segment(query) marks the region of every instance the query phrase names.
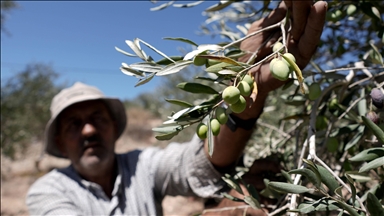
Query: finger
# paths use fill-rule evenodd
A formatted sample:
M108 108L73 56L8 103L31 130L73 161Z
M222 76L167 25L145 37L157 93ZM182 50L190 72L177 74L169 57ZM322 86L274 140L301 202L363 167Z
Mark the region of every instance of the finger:
M313 1L294 1L291 3L292 23L292 28L291 33L295 41L298 41L303 33L304 30L306 25L307 19L308 16L311 10L312 2Z
M300 37L298 47L301 56L305 62L305 64L308 62L315 51L318 45L323 30L327 8L327 2L320 1L315 3L311 9L310 13L308 17L306 26L305 27L303 35Z

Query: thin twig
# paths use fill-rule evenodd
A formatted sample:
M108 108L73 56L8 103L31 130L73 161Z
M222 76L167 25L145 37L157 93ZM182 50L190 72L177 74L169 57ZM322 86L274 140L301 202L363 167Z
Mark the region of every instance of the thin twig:
M277 132L282 136L286 137L290 137L292 136L288 134L274 126L263 122L262 121L258 121L257 124L258 124L265 127L269 128Z
M341 71L354 70L370 69L381 69L384 67L347 67L345 68L339 68L327 70L324 71L324 73L329 73Z
M382 72L381 72L375 75L372 76L374 77L369 77L362 79L360 79L360 80L353 83L348 86L348 88L351 88L357 85L359 85L359 84L369 80L375 79L377 77L382 76L384 75L384 71Z
M224 50L228 48L233 45L243 41L244 40L245 40L258 34L271 29L276 28L280 26L281 22L282 22L286 19L283 19L283 20L275 24L262 29L251 33L242 38L241 38L226 45L221 48Z
M231 210L242 209L246 209L250 207L249 205L242 205L240 206L228 207L218 208L210 209L206 209L201 213L203 214L209 212L215 212L226 211Z
M268 214L268 216L273 216L281 212L289 207L289 206L288 202L287 204L283 206Z
M358 102L365 98L366 97L361 97L357 99L345 110L345 112L341 114L338 118L338 120L342 119Z

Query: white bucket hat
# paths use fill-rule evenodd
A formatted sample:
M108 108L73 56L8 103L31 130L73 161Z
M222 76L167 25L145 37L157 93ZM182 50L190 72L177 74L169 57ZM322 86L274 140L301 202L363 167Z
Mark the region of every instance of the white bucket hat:
M104 101L107 106L112 114L112 118L116 121L117 125L118 137L122 134L126 126L127 118L124 106L122 102L117 98L106 97L100 90L95 87L91 86L78 82L77 82L72 86L62 90L53 98L50 109L51 113L51 118L48 122L46 126L45 133L45 151L50 154L62 158L67 158L62 155L55 141L55 138L57 126L57 118L60 113L65 109L73 104L85 101L94 100L100 100Z

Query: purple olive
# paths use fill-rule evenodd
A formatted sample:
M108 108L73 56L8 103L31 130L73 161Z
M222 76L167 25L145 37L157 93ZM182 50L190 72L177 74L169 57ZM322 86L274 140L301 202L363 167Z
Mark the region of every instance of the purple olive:
M367 113L366 116L366 117L376 124L380 123L379 122L379 117L375 112L371 111Z
M383 108L384 104L384 96L383 92L379 89L377 88L373 88L370 94L370 97L371 95L373 105L380 109Z

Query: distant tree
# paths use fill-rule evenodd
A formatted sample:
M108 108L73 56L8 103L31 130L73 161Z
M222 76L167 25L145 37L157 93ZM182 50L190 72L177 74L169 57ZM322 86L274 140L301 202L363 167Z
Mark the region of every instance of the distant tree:
M15 1L9 0L5 0L7 1L1 1L1 30L2 32L6 31L4 24L7 18L8 13L13 9L18 7L18 5Z
M49 119L50 115L49 107L52 99L55 94L58 93L61 87L55 85L54 80L59 76L50 66L43 64L28 64L24 70L5 81L1 86L1 145L2 153L10 157L14 157L16 150L23 150L26 145L34 139L42 139L45 127L45 125Z

